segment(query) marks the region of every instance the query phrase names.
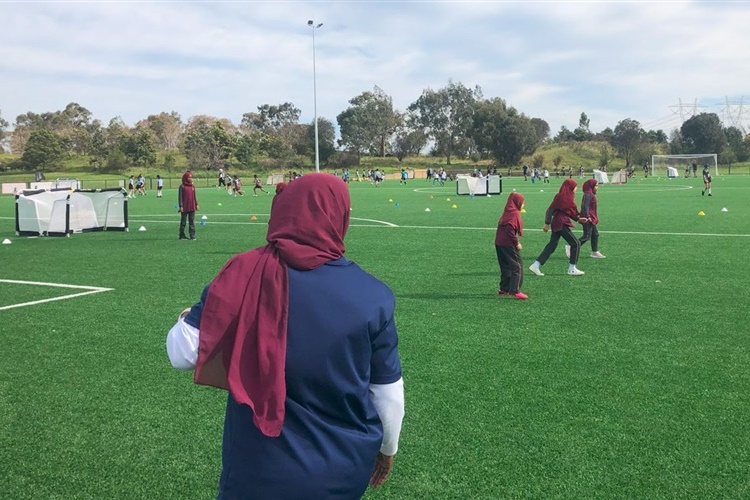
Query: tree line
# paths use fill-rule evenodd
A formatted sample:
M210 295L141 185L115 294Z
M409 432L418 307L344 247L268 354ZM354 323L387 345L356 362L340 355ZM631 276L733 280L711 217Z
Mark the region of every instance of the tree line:
M724 128L716 113L704 113L692 117L668 135L662 130L644 130L638 121L628 118L598 133L590 132L587 113L581 113L578 126L572 131L565 126L552 138L548 122L540 118L527 116L499 97L485 98L480 87L470 88L450 80L445 87L435 90L429 88L403 111L394 108L391 97L377 86L350 99L349 106L335 117L341 135L337 141L333 121L318 117L320 163L334 169L357 165L362 156L394 156L400 161L428 150L428 154L444 158L449 166L453 159L490 160L499 167L517 165L522 158L531 156L545 143L580 143L593 141L600 144L599 166L606 166L613 154L625 160L626 166L645 161L653 154L717 153L720 163L746 162L750 156L750 137L737 127ZM93 168L103 171L118 171L131 166L154 166L160 157L168 170L175 165L177 151L184 154L192 168L216 169L233 163L249 168L288 170L308 166L314 161L314 124L299 123L301 112L293 103L265 104L243 114L238 125L228 119L204 115L193 116L186 121L175 111L150 115L129 127L119 116L104 124L78 103L72 102L60 111L38 113L28 112L17 117L12 130L0 112L0 144L21 155L18 166L28 170L52 169L68 156L87 156ZM537 154L533 162L544 161Z

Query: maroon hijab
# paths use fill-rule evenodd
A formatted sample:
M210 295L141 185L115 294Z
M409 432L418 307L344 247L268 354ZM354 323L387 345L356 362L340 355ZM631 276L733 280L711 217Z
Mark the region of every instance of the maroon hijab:
M195 212L197 209L197 200L195 192L195 188L191 180L189 180L187 176L192 175L189 170L182 175L182 184L181 188L182 192L182 196L181 200L182 204L182 208L184 212Z
M574 197L574 189L578 186L574 179L566 179L562 184L558 192L555 196L550 206L550 207L573 217L577 216L577 208Z
M524 203L524 198L520 193L512 192L508 198L502 215L499 221L498 225L504 225L508 224L517 229L519 235L523 235L523 223L520 212Z
M349 226L350 202L348 190L343 181L329 174L307 174L285 187L283 196L275 196L267 236L268 245L234 256L224 267L210 285L201 318L198 359L194 377L195 383L227 389L238 403L247 405L252 409L254 424L266 436L279 437L284 422L286 389L285 372L288 307L288 266L299 270L310 270L343 256L345 251L344 238Z
M594 193L593 188L598 184L597 180L592 178L585 181L582 188L584 194L589 193L593 195Z

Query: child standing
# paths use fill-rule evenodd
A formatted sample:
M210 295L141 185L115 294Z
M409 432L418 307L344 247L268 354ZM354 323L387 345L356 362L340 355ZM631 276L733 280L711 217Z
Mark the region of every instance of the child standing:
M156 175L157 181L157 197L159 198L163 197L163 180L160 175Z
M181 216L179 230L179 240L187 239L185 232L186 221L188 223L189 237L190 240L195 240L196 229L195 226L195 212L199 210L192 174L189 170L183 174L182 183L178 189L178 200L179 212Z
M552 232L549 243L545 247L542 252L529 269L538 276L544 276L540 269L556 249L561 237L571 246L568 274L572 276L578 276L586 274L577 268L577 262L580 251L580 242L573 234L571 228L574 227L571 219L583 224L589 221L580 215L575 202L574 195L578 184L572 179L566 179L555 196L545 215L544 232L548 232L551 226Z
M524 300L529 297L520 291L523 281L523 264L520 252L522 248L519 237L523 235L523 224L520 213L523 207L524 197L516 192L512 192L509 196L502 215L498 223L495 241L496 251L501 274L498 295L503 296L512 296L518 299Z
M704 164L703 172L703 176L704 188L702 191L702 195L708 194L708 196L712 196L711 187L711 176L710 169L708 164Z

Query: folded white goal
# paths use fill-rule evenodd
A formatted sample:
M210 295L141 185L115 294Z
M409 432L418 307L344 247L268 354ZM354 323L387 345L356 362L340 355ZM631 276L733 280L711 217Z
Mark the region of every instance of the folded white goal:
M74 190L68 189L23 191L16 195L16 234L23 236L39 235L58 236L67 236L73 233L96 231L128 231L127 192L120 188L95 190Z

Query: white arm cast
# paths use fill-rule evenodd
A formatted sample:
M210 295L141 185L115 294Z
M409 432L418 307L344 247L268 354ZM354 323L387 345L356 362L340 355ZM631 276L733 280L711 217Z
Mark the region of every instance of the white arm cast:
M403 377L396 382L389 384L370 384L369 389L370 395L377 412L382 422L384 434L380 452L388 456L393 456L397 452L402 423L405 412L404 406L404 392Z
M199 342L199 330L185 322L182 316L171 329L168 334L166 342L167 352L171 363L174 368L181 370L190 370L194 369L197 361Z

